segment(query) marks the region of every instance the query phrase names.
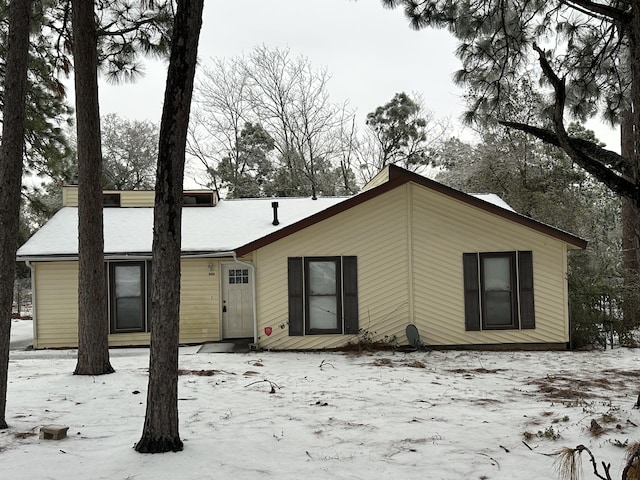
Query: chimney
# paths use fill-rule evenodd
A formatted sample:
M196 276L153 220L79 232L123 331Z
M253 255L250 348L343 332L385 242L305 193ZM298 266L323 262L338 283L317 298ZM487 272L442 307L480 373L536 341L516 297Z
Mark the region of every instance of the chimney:
M278 207L279 205L277 201L273 201L271 204L273 209L273 220L272 224L275 226L279 225L278 214Z

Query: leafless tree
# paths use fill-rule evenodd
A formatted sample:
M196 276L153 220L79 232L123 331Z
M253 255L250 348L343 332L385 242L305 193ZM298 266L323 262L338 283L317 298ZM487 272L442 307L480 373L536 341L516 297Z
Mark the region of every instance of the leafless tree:
M198 109L195 118L199 125L193 130L200 133L192 142L199 149L191 148L199 159L207 158L207 168L211 166L210 160L217 163L225 156L233 156L239 145L238 138L247 123L258 124L273 138L276 154L272 159L274 175L271 190L265 189L267 194L293 195L327 193L333 193L345 167L343 147L349 145L335 141L353 127L353 114L345 107L330 102L327 86L330 77L325 69L315 70L306 57L293 57L288 49L272 49L262 46L253 50L248 56L215 61L213 67L206 70L198 86ZM219 146L209 145L210 154L206 156L202 139L205 134Z

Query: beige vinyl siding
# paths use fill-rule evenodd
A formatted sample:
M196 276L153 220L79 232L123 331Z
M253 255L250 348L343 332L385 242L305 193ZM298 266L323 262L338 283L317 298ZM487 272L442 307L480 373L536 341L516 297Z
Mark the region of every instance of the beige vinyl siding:
M120 207L153 207L155 202L155 191L143 190L105 190L103 194L116 194L120 195ZM78 186L75 185L63 186L63 206L78 207ZM214 196L214 205L217 201L217 193L207 190L195 190L193 191L185 191L185 193L212 193Z
M180 341L184 343L195 343L220 339L219 304L220 284L219 286L220 269L218 260L210 259L183 259L181 264L182 272L181 280Z
M436 345L491 344L516 343L564 343L568 341L566 266L566 244L562 242L433 191L412 184L413 202L413 263L415 298L415 322L425 342ZM498 252L530 249L533 253L534 288L536 323L536 328L529 330L511 330L472 332L465 332L462 255L466 252Z
M407 344L405 329L408 323L416 323L424 342L435 345L475 345L529 343L562 344L568 342L568 298L566 280L566 243L419 185L409 183L258 250L254 256L257 272L258 330L260 347L275 349L310 349L339 347L357 339L356 335L288 336L287 257L354 255L358 257L358 280L360 328L367 330L379 341L396 336L400 344ZM465 332L462 257L464 252L492 252L530 249L533 253L536 329ZM273 333L267 337L264 328L271 327Z
M120 207L153 207L155 200L155 191L105 191L105 193L120 193Z
M153 207L155 200L155 191L142 191L140 190L132 191L106 190L105 194L120 194L120 207ZM63 187L63 206L78 207L78 187L73 185Z
M77 323L78 297L77 293L78 273L77 262L54 262L50 263L32 263L34 270L35 296L35 329L34 348L77 347Z
M262 348L285 349L309 349L338 347L355 339L356 335L314 335L295 337L288 337L287 257L299 256L347 256L354 255L358 257L358 275L360 327L374 333L377 339L404 329L409 317L407 261L407 211L404 200L404 189L400 188L353 208L260 249L255 254L257 278L258 327L259 343ZM268 338L263 330L267 326L272 327L272 334Z
M363 192L378 186L385 183L389 181L389 168L388 166L382 170L371 179L360 191Z
M77 347L77 311L78 307L77 282L78 275L77 262L34 262L36 293L36 339L34 339L34 348ZM180 343L198 343L220 339L219 315L219 261L215 259L182 259L180 339ZM109 346L124 346L149 345L149 333L120 333L109 335Z
M69 206L78 207L78 186L63 186L63 198L62 203L64 207Z

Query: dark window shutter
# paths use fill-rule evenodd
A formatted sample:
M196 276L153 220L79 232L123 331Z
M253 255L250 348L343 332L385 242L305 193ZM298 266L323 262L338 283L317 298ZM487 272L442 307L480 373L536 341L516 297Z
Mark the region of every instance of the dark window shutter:
M357 334L359 330L358 292L357 269L357 257L353 256L346 256L342 258L343 268L343 302L344 324L344 334Z
M533 289L533 274L532 251L523 251L518 253L519 290L520 325L521 329L535 329L535 324L534 294Z
M289 299L288 303L289 317L289 336L302 336L304 332L303 301L303 263L301 257L290 257L288 260L288 295Z
M475 253L463 253L464 285L465 319L465 330L470 331L480 331L480 314L479 291L478 262L478 255Z

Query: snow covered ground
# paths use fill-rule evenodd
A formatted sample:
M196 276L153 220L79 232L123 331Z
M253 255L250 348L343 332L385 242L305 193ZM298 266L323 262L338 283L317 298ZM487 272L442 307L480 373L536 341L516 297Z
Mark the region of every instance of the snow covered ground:
M632 408L639 392L640 350L617 349L593 352L491 352L455 351L402 353L384 352L358 355L338 353L198 353L198 347L185 347L180 352L180 430L185 446L184 452L153 455L140 455L132 449L142 430L146 400L148 349L113 349L110 355L116 374L98 377L73 376L75 350L37 351L11 350L7 406L8 430L0 431L0 479L241 479L272 478L280 480L321 479L524 479L555 478L554 457L546 455L566 446L587 445L599 460L611 462L612 478L620 478L625 443L640 439L640 411ZM52 424L69 426L68 438L59 441L39 439L39 427ZM13 339L29 337L31 321L15 321ZM593 478L590 466L584 461L584 479ZM602 427L601 431L590 432L592 419Z

